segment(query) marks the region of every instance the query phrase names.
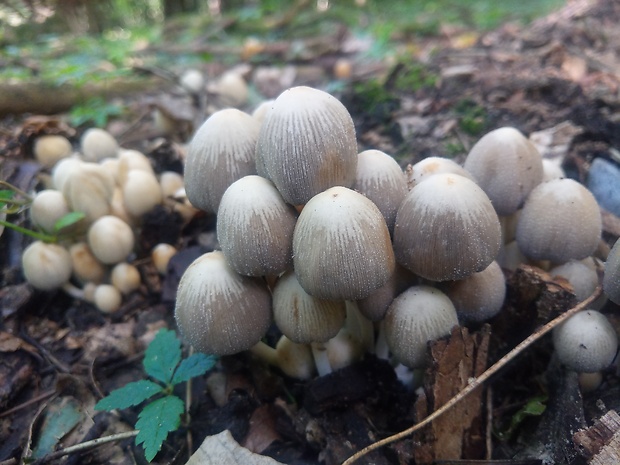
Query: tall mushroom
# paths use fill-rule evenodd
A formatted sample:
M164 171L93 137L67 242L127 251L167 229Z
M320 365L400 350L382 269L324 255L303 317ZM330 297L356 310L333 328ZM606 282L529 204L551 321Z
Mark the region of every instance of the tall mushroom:
M272 180L286 202L296 205L303 205L315 195L333 186L351 187L355 180L357 161L357 143L353 122L346 108L335 98L326 92L308 87L301 86L286 90L276 99L261 127L256 148L256 163L264 169L268 178Z
M293 237L294 270L301 285L310 295L320 299L343 300L356 300L365 298L388 281L395 268L395 262L388 229L382 214L374 204L363 195L344 187L333 187L313 197L306 205L298 218Z

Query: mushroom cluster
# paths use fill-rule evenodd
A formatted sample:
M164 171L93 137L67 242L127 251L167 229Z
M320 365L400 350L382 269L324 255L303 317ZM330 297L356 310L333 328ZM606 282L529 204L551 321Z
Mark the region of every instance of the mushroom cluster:
M413 369L426 365L426 342L449 334L454 324L482 321L495 316L503 306L506 290L504 271L525 260L550 267L591 256L601 236L600 213L595 201L583 186L566 178L543 181L543 162L535 147L515 128L501 128L486 135L472 149L463 166L436 156L402 170L392 157L377 150L358 151L352 119L340 101L320 90L295 86L265 104L253 116L236 110L222 110L212 115L197 132L190 145L186 176L188 196L198 207L217 214L217 231L221 249L198 258L181 278L175 311L179 331L196 347L220 355L248 349L291 376L307 378L316 370L320 375L373 351ZM272 320L283 335L275 349L260 341ZM576 241L563 220L576 217L587 218ZM592 276L572 285L580 298L592 292ZM223 279L199 269L217 258ZM247 331L236 324L252 325L251 336L230 344L233 335ZM568 275L569 264L556 270ZM219 345L221 336L230 342ZM299 358L298 368L290 361ZM248 297L259 291L261 297Z
M110 313L119 309L124 296L138 289L141 283L140 274L136 267L127 262L135 254L135 235L140 226L142 216L163 202L189 219L197 210L185 199L183 175L173 172L165 172L157 176L148 158L140 152L121 148L112 135L103 129L93 128L86 131L81 138L79 150L74 152L69 140L61 136L40 136L33 145L34 156L44 169L52 170L46 188L34 194L29 213L33 227L50 235L63 238L60 243L47 243L37 239L23 252L22 261L24 277L34 287L43 291L62 288L74 296L92 302L103 312ZM160 244L151 251L153 263L160 272L164 273L168 260L177 251L171 244ZM60 230L57 222L71 212L82 212L85 218Z

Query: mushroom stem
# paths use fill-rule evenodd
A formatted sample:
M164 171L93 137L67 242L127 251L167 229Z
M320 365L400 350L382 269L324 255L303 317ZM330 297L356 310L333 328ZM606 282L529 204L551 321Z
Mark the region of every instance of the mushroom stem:
M371 321L363 315L361 313L355 301L346 301L346 315L345 326L350 332L359 342L363 352L373 353L375 341L374 340L374 327Z
M67 282L62 285L62 289L65 293L74 298L81 300L86 300L84 291L69 282Z
M308 345L295 343L283 335L279 340L275 349L260 341L249 350L255 355L266 362L278 368L286 375L297 379L304 380L312 378L314 371L314 363L311 351Z
M375 349L375 354L379 359L389 360L389 348L387 343L383 321L380 321L378 327L378 332L376 340Z
M251 353L267 363L274 366L279 367L278 355L275 348L272 347L262 341L260 341L249 349Z
M312 342L311 345L312 352L316 368L319 376L323 376L332 373L332 368L327 355L327 351L326 344L321 342Z

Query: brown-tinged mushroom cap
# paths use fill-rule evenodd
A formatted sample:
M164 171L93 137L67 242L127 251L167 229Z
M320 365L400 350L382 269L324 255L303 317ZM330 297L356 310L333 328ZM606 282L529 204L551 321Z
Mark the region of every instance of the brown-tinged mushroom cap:
M597 247L601 237L602 221L599 207L593 195L582 185L574 180L566 178L549 181L537 186L528 197L518 220L516 238L520 249L527 257L537 260L549 260L556 263L563 263L573 259L581 259L593 254Z
M520 208L530 191L542 181L543 175L543 168L542 159L536 147L520 132L516 129L511 127L502 127L486 134L473 146L464 163L464 168L472 174L480 186L490 198L496 210L499 215L510 215Z
M300 343L326 342L336 335L345 322L346 306L344 301L321 300L311 296L302 288L293 272L288 272L279 278L273 290L273 308L274 320L278 328L293 342Z
M315 195L333 186L351 187L354 183L357 163L357 144L353 122L347 110L336 98L325 92L308 87L300 86L284 91L276 100L262 125L256 149L258 165L263 165L268 178L272 180L286 201L294 205L302 205Z
M415 186L404 199L398 211L394 233L394 249L397 261L414 273L429 280L440 281L463 279L475 272L482 271L495 259L499 250L501 239L501 227L496 213L488 197L473 181L455 174L437 174Z
M224 109L215 113L208 118L198 130L189 145L184 174L186 191L189 200L195 207L211 213L216 213L222 196L231 183L247 175L256 174L255 157L255 149L260 125L248 114L235 109Z
M397 162L390 155L378 150L367 150L358 154L357 173L353 188L373 201L383 215L390 231L393 231L397 210L408 191L405 176Z
M232 268L241 275L252 276L277 275L291 268L293 263L292 246L293 233L297 216L296 210L290 205L286 204L273 184L260 176L250 175L234 182L223 195L217 215L217 236L223 252Z
M343 300L356 300L364 298L387 282L396 267L388 229L384 219L377 207L363 195L344 187L333 187L313 197L306 205L298 218L293 237L294 269L300 284L311 295L320 299Z
M457 315L454 306L448 297L442 292L432 287L420 285L411 287L397 297L388 309L384 322L385 337L390 350L401 363L411 368L422 368L426 363L427 342L449 334L452 328L458 325Z
M216 251L202 255L189 266L183 275L179 285L175 310L175 318L180 332L185 339L199 351L216 355L228 355L237 353L252 347L264 336L271 322L271 296L265 283L255 278L245 277L234 272L229 266L223 253Z

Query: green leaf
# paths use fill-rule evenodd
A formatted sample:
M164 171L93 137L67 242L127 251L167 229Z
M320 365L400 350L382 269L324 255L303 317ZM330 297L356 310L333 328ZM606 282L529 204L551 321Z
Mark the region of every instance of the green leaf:
M4 201L12 199L14 196L14 191L6 189L7 190L0 190L0 202L3 202L4 204Z
M194 377L202 375L214 366L217 360L217 356L208 356L202 353L196 353L187 358L182 361L175 372L172 380L172 384L180 383L188 380Z
M142 380L129 383L122 387L113 391L106 397L100 400L95 406L95 410L105 410L122 409L139 404L156 394L163 391L163 386L148 380Z
M54 225L54 231L58 232L59 231L67 227L76 223L85 218L85 214L83 212L79 212L71 212L65 215L56 221Z
M181 344L174 331L166 329L161 329L147 348L143 364L148 375L166 384L170 384L176 367L179 363L181 359Z
M171 431L175 431L180 426L180 417L184 410L184 402L176 396L168 395L149 404L140 412L136 427L139 431L136 437L136 445L143 444L146 459L150 462L160 450L163 442Z

